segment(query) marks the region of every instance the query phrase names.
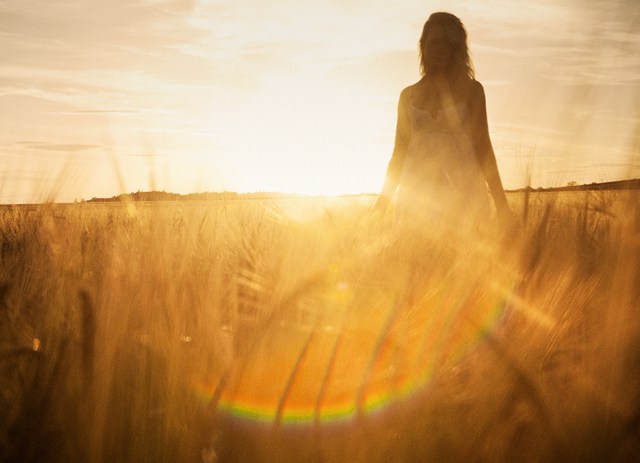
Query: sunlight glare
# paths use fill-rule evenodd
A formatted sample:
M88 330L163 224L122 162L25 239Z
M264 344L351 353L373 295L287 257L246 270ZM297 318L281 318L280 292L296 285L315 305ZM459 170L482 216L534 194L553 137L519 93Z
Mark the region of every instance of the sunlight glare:
M380 162L367 165L367 157L385 160L385 155L375 157L372 153L386 153L390 148L375 144L379 137L374 132L379 123L379 115L363 113L358 106L363 97L344 88L332 88L326 84L296 76L285 78L280 77L265 85L265 89L246 101L230 119L229 131L231 138L227 142L237 159L242 159L246 162L236 166L240 177L237 182L241 191L272 191L319 195L329 195L378 191L384 176L384 165Z

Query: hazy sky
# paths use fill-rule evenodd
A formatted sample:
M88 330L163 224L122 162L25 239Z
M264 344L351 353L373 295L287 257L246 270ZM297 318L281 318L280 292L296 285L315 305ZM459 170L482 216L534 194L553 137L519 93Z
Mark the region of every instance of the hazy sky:
M640 2L634 0L491 0L480 1L354 0L0 0L0 202L38 201L53 198L63 201L153 188L177 192L210 191L289 191L307 193L378 192L392 148L398 96L402 88L418 80L417 43L423 23L431 12L444 9L458 15L466 25L477 77L485 86L491 134L505 186L522 187L531 175L533 187L640 177Z

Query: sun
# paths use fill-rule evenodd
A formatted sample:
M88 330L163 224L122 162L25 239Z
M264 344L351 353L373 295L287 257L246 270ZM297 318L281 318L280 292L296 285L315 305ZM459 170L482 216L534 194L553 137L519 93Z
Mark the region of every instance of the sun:
M264 86L230 115L226 144L233 155L237 177L234 181L240 191L273 191L314 195L331 195L380 191L391 148L379 143L379 118L362 104L358 104L357 92L348 89L292 77L276 79Z

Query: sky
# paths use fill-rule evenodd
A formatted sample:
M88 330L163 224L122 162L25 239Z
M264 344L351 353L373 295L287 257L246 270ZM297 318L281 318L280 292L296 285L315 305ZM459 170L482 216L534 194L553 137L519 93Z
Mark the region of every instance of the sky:
M180 193L211 191L275 191L314 194L379 192L392 151L399 92L419 79L417 43L424 21L433 11L449 11L460 17L467 29L477 78L485 87L490 132L504 185L509 188L598 182L640 177L640 2L629 0L493 0L481 1L345 0L0 0L0 203L67 201L111 196L130 191L162 190Z

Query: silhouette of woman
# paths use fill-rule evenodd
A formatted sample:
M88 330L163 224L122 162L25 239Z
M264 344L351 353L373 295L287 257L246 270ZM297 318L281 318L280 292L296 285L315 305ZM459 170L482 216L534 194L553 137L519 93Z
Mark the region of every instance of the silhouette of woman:
M492 196L499 216L510 217L510 212L499 174L488 130L484 89L476 80L468 50L466 31L461 21L452 14L439 12L431 15L424 25L419 44L421 80L403 90L399 99L395 146L389 163L383 188L378 201L378 206L386 207L395 196L396 202L396 217L399 222L414 225L427 222L452 225L475 224L485 221L490 209L487 187Z

